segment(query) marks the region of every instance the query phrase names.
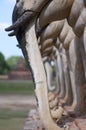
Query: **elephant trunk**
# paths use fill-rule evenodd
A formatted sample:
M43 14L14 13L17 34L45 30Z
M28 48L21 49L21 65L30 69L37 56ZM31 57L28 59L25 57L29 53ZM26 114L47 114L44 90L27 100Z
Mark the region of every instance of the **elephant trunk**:
M26 23L29 23L30 19L34 17L35 13L31 11L28 11L24 13L21 17L17 19L18 20L14 22L13 25L12 25L9 27L4 30L6 31L10 31L15 30ZM10 33L9 36L12 36L10 34L12 33Z
M49 106L48 98L48 94L47 85L45 72L42 60L39 49L36 36L35 32L35 28L34 24L31 24L27 29L25 32L26 46L25 46L29 61L30 65L32 69L33 74L36 88L35 90L38 101L38 106L40 115L42 122L44 125L44 127L48 130L63 130L63 129L57 126L54 122L51 116Z

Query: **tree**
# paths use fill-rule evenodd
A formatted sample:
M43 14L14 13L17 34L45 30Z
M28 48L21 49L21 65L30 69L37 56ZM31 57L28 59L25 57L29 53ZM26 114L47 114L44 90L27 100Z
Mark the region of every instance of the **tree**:
M11 69L15 68L16 65L20 57L21 56L12 56L10 57L6 60L6 61L10 67Z
M20 59L21 56L13 56L9 57L6 61L9 66L11 69L15 68L17 64L19 59ZM31 68L29 66L23 57L22 58L23 62L26 68L29 69Z
M0 74L6 74L10 69L10 68L5 59L4 55L0 52Z

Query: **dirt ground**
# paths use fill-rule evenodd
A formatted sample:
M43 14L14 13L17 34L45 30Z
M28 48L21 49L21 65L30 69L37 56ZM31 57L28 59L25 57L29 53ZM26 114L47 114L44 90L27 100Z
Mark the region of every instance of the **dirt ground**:
M20 109L18 110L26 108L27 106L27 108L30 107L34 106L35 108L36 104L35 96L31 95L0 95L0 109L4 108L8 109L6 108L9 108L13 110Z

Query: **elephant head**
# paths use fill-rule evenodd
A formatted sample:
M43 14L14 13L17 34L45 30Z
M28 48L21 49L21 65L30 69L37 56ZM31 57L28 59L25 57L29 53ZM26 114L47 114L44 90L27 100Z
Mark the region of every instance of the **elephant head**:
M21 27L21 26L25 28L25 24L26 25L34 18L32 17L36 17L45 5L46 4L47 4L52 0L40 0L42 1L38 0L16 0L16 2L13 12L12 19L13 25L5 29L7 31L14 31L10 33L9 36L17 35L19 27Z

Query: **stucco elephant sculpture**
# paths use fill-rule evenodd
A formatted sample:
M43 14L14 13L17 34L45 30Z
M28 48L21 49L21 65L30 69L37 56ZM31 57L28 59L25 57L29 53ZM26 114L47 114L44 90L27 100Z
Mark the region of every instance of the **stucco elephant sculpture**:
M40 15L39 18L39 27L42 28L46 25L52 22L52 21L61 20L65 18L67 18L67 20L69 24L73 29L75 34L79 37L84 37L82 36L86 37L85 35L86 35L85 31L86 19L85 21L86 17L86 12L85 14L86 10L85 12L86 9L85 2L84 0L64 0L64 2L61 0L54 0L47 4L44 9ZM83 44L85 44L85 43L84 39L86 38L82 38L82 42L83 41L80 45L80 49L82 50L80 50L82 54L83 61L85 72L85 78L86 76L86 60L85 56L86 58L86 51L85 53L86 44L84 48ZM54 15L55 14L57 15ZM46 22L43 22L44 21Z
M70 24L74 31L76 35L82 37L83 33L85 29L85 23L86 23L85 19L86 15L85 10L85 1L83 0L52 0L44 0L40 1L38 0L34 1L34 0L27 2L29 1L27 0L19 0L21 1L17 1L13 14L16 16L12 18L14 19L12 20L16 23L7 30L17 30L8 35L15 35L16 31L18 31L18 29L15 29L19 26L21 26L21 24L26 25L29 21L30 18L34 16L38 16L37 25L38 23L38 30L42 30L45 26L51 22L56 20L60 20L66 18L67 18L69 24ZM83 60L84 67L85 69L85 74L86 72L86 65L85 67L86 62L85 58L86 54L83 45L81 45L81 49ZM16 22L17 16L19 18ZM43 9L42 11L42 7L44 7ZM46 5L45 7L43 6ZM26 3L28 2L28 4ZM35 6L34 4L35 2ZM85 39L84 37L83 39ZM18 13L15 13L16 12ZM57 15L54 15L55 14ZM84 36L85 38L85 35Z
M47 60L44 64L46 72L48 85L48 89L51 91L55 90L55 86L52 85L53 75L53 70L51 64L49 60Z
M37 15L39 13L32 10L26 12L24 9L23 16L24 24L23 24L22 19L22 16L20 17L21 12L19 12L17 11L21 11L16 8L16 6L13 13L13 22L15 22L14 25L7 29L5 29L10 31L11 29L15 30L9 35L13 35L15 34L19 43L19 47L21 48L23 53L26 60L29 64L31 68L31 73L32 71L35 86L35 90L38 101L38 106L40 114L40 116L46 129L50 130L54 129L55 130L63 130L63 128L61 128L57 125L56 125L51 116L51 113L53 114L53 111L50 112L48 99L48 95L47 86L46 77L43 65L41 56L39 50L36 36L35 29L35 18ZM58 113L58 120L61 117L63 110L60 106L56 112ZM23 3L21 3L25 1L19 1L21 2L20 4L18 3L16 4L19 9L20 9L21 6L19 5L26 5ZM27 25L25 24L29 21L27 19L28 17L28 13L31 19L32 18ZM51 101L51 97L49 100ZM24 25L22 27L22 24ZM35 16L33 15L36 14ZM19 15L17 14L19 13ZM36 55L35 53L36 51ZM47 122L46 120L47 118ZM39 2L40 4L40 1ZM30 6L31 8L31 5Z
M76 37L72 30L72 29L68 24L66 20L62 21L59 21L51 23L51 24L44 29L43 33L41 33L40 40L41 47L42 49L40 50L43 50L48 47L48 48L53 45L57 48L60 46L58 46L61 42L66 50L67 56L67 57L69 57L69 50L71 51L71 49L70 44L77 41L73 39L76 39ZM73 98L73 106L72 104L73 109L79 110L83 111L84 105L83 107L84 103L84 101L82 106L82 108L80 104L81 104L84 99L83 91L82 87L85 83L85 79L83 67L82 63L82 59L80 55L81 55L79 50L80 49L76 50L76 53L72 60L71 59L71 57L70 59L68 58L68 62L69 60L71 60L71 64L72 64L73 61L73 64L75 60L75 66L72 66L72 69L71 69L69 64L70 71L70 74L72 86ZM61 82L60 87L62 86L61 92L62 92L62 97L64 97L64 94L63 93L65 93L64 88L64 83L62 81L63 81L62 77L62 73L61 76ZM55 38L58 37L59 37L60 41L58 41L58 38L56 43L54 43L52 42L54 41L49 39ZM72 71L74 75L77 75L74 80L72 76L71 78L71 73ZM68 83L66 83L66 87L67 86L66 89L69 94L70 95L71 95L71 91L68 91L68 87L69 88L67 85ZM79 43L80 45L80 40L78 40L78 42L74 45L78 47ZM76 89L81 89L79 92L81 93L81 90L82 90L82 94L81 94L78 93L78 90L76 93ZM72 50L73 53L70 53L70 58L73 54L74 52L74 51ZM82 65L77 68L78 67L76 67L79 63ZM77 79L77 76L80 75L80 79ZM78 82L78 80L80 81L82 78L82 81L81 82ZM82 99L81 101L81 96L83 95ZM74 70L77 70L75 73L74 72ZM65 78L66 82L68 82L68 78L67 81ZM59 70L63 70L61 69L59 68ZM67 75L64 77L68 77ZM73 49L76 48L75 46ZM66 71L65 73L67 73L69 75ZM80 72L81 74L81 75L79 74ZM70 86L71 84L68 85ZM80 100L77 99L79 99L80 97ZM76 57L76 59L74 58ZM78 70L78 72L77 74L77 72ZM70 78L69 81L70 82ZM50 42L47 42L48 41ZM78 86L77 84L78 83Z
M18 0L14 9L13 16L13 25L6 29L8 31L12 31L13 29L13 32L9 34L11 36L16 35L17 39L19 43L19 47L21 48L23 53L26 60L29 64L30 65L33 76L35 86L35 90L38 101L38 106L40 114L40 116L46 129L51 130L64 130L64 128L61 128L57 125L55 123L52 118L52 112L50 111L48 99L48 93L46 79L45 71L44 69L42 60L39 49L38 44L37 38L42 35L41 34L41 33L46 27L49 23L56 20L60 20L66 18L68 19L68 22L72 27L74 31L77 36L82 36L83 34L86 22L82 19L84 19L86 14L85 11L85 4L84 0L83 1L77 0L35 0L28 1L30 0ZM61 118L62 112L63 114L63 110L60 106L57 110L57 113L58 119ZM44 56L46 56L47 52L48 52L53 48L50 48L41 54ZM73 6L81 7L77 9L77 13L74 9L76 8ZM79 31L80 27L83 30ZM80 4L80 6L76 6L79 4ZM57 15L53 15L55 14L55 11ZM78 18L79 14L80 16L78 20ZM83 21L83 25L81 24ZM81 9L81 14L80 12ZM46 109L45 107L46 105ZM47 118L47 122L46 120Z
M85 43L85 39L86 35L85 31L86 19L85 21L86 17L86 12L85 14L86 10L85 1L83 0L64 0L64 2L61 0L54 0L47 4L44 9L41 13L39 17L39 27L42 28L46 25L52 22L52 21L61 20L65 18L67 18L67 20L69 24L73 29L74 32L77 36L82 38L82 41L80 45L80 50L82 54L83 61L85 72L85 78L86 76L86 60L85 56L86 58L86 53L85 51L86 45L84 45ZM54 15L55 14L57 15ZM44 21L46 22L43 22Z

